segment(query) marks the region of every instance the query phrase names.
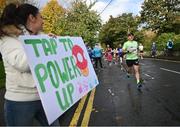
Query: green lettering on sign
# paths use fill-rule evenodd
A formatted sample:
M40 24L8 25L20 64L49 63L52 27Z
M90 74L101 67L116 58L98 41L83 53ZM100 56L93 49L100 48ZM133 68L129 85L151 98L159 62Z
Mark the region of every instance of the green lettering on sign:
M64 88L62 88L62 92L64 97L64 103L63 105L63 100L60 95L58 91L56 91L56 97L59 105L62 110L65 111L70 105L68 101L66 89Z
M50 61L47 63L47 67L48 73L50 77L52 85L56 88L60 87L59 86L59 79L57 70L55 66L52 61ZM56 76L53 76L53 72L54 74Z
M48 73L46 68L44 64L39 64L35 66L34 70L37 78L40 85L41 90L43 93L46 92L46 91L45 87L44 82L47 78L48 77ZM44 72L43 73L43 74L40 73Z
M72 95L74 91L74 87L72 83L70 83L67 85L67 89L68 93L71 103L72 104L73 104L73 100Z
M72 51L73 43L69 37L67 40L67 41L70 48Z
M72 47L73 47L73 43L70 38L60 38L59 41L62 42L65 50L65 51L68 51L68 47L69 47L70 50L72 50ZM67 46L69 46L67 47Z
M68 63L69 59L70 58L66 57L64 58L65 64L65 65L69 73L69 76L71 80L75 78L73 74L72 73L72 69L70 68Z
M64 85L64 83L69 81L68 73L66 67L64 67L64 72L61 72L59 65L58 65L57 61L55 61L55 65L60 76L63 83Z
M44 50L45 55L48 56L48 54L52 54L51 55L53 54L53 50L52 50L50 42L46 39L42 39L42 46Z
M41 44L41 40L39 39L28 39L23 41L25 41L25 44L31 44L33 47L36 57L39 57L40 55L38 51L37 44Z
M56 50L57 48L57 43L55 39L54 38L50 38L50 43L54 54L57 54Z
M66 38L62 38L58 40L61 42L62 42L64 47L65 51L67 51L66 43L64 42L66 42Z

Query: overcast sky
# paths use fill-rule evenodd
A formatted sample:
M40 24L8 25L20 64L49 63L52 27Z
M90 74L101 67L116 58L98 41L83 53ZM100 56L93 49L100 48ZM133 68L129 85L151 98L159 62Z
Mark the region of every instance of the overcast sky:
M97 11L97 12L102 14L100 15L103 22L109 21L108 20L110 15L113 15L111 16L115 17L123 13L133 13L134 15L138 15L140 10L141 10L141 4L142 4L144 0L112 0L112 1L108 7L103 11L103 10L108 4L111 0L98 0L98 1L92 9ZM71 0L58 0L59 4L60 4L64 7L66 8L67 7L70 5L70 1L73 1ZM39 0L40 7L41 7L45 6L48 1L51 1L49 0ZM92 0L87 0L90 1L94 1Z

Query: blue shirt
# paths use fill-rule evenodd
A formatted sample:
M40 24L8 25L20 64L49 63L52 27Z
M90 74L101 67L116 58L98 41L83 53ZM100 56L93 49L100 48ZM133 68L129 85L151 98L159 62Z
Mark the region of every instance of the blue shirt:
M167 47L168 49L172 49L173 47L173 42L172 41L168 41L167 43Z
M87 50L90 57L91 59L92 57L92 50L93 49L89 48Z
M122 56L123 52L122 48L118 48L118 55L121 56Z
M96 57L101 57L102 56L102 52L100 48L96 47L93 49L93 56Z

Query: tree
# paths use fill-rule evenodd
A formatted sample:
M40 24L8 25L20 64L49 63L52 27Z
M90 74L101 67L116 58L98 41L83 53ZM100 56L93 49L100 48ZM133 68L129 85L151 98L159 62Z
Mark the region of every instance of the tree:
M166 48L167 42L169 39L173 40L174 44L178 43L175 41L174 42L175 38L175 33L162 33L161 35L157 37L157 42L156 40L157 44L156 42L158 49L158 50L162 51Z
M39 3L37 1L33 0L4 0L6 1L6 5L10 4L11 3L20 4L24 3L28 3L33 5L37 5Z
M180 30L179 29L180 26L179 7L180 2L177 0L145 0L142 6L141 17L141 19L142 23L146 24L146 28L151 29L154 31L155 31L160 34L160 33L171 32L175 32L178 34Z
M87 7L86 3L80 0L76 0L72 5L72 6L68 11L64 20L64 25L62 25L62 22L59 22L59 23L62 27L64 30L65 31L61 34L63 35L74 36L81 36L83 39L85 43L90 43L88 44L92 45L97 42L97 35L99 30L101 26L101 22L100 17L97 13L97 12L91 10L92 5L93 3L88 6Z
M65 10L63 7L58 4L57 0L50 0L52 1L48 2L46 6L42 9L41 13L44 20L43 29L45 33L53 33L58 35L61 34L62 30L57 24L62 19L64 18Z
M127 39L127 35L130 31L131 32L135 33L136 37L137 40L141 39L140 34L137 34L138 25L138 21L139 21L137 16L133 16L132 13L124 13L115 18L111 16L110 17L109 21L105 24L103 26L100 32L99 39L101 43L105 43L106 45L108 44L112 47L117 47L120 43L123 44Z
M5 6L6 2L6 0L0 0L0 15L1 15Z
M37 1L31 0L0 0L0 15L1 15L3 10L5 6L11 3L19 4L24 3L29 3L35 5L37 5Z

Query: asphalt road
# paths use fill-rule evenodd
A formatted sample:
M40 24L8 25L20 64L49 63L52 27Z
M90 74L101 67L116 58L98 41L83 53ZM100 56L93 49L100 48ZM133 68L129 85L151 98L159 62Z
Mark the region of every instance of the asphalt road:
M119 125L141 125L145 126L146 125L150 126L157 125L180 125L180 98L179 94L180 88L179 81L180 83L180 63L169 62L165 61L159 61L148 59L141 61L141 74L144 81L144 85L142 89L142 92L138 92L136 88L135 80L132 76L130 79L127 79L125 73L119 70L118 66L113 66L99 74L99 79L101 83L97 88L94 103L94 108L99 112L92 112L90 121L88 125L99 125L103 126L112 125L114 126ZM174 71L178 71L177 73Z
M78 102L66 112L59 118L60 125L64 126L75 125L82 126L80 125L93 126L122 126L126 125L131 126L141 126L139 125L148 126L165 126L180 125L180 98L179 94L180 88L180 62L163 61L159 60L151 59L145 59L140 61L141 67L141 74L144 81L141 93L136 89L136 85L134 77L127 78L125 72L120 69L119 65L115 65L109 66L104 62L105 69L98 71L96 71L99 79L100 84L91 92L85 97ZM3 112L3 98L4 90L0 90L0 125L4 125Z

